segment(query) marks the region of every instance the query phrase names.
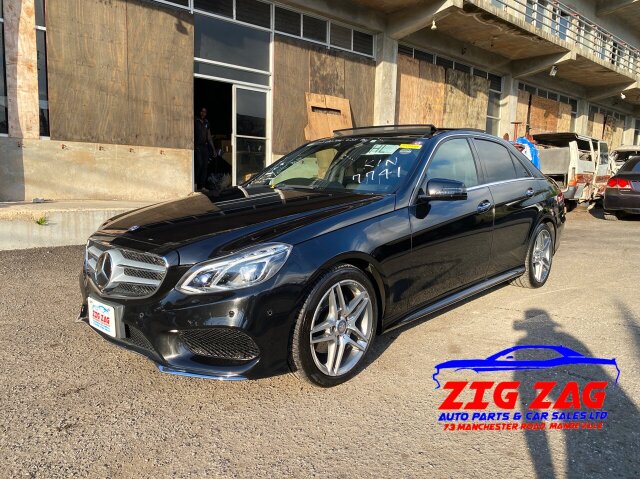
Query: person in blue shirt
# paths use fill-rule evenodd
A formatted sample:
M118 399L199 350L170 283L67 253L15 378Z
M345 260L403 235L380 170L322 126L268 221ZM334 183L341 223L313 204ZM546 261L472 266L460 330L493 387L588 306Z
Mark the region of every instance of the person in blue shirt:
M532 136L528 132L525 136L517 138L515 142L525 146L525 150L523 152L530 160L536 168L540 169L540 163L538 150L533 142Z

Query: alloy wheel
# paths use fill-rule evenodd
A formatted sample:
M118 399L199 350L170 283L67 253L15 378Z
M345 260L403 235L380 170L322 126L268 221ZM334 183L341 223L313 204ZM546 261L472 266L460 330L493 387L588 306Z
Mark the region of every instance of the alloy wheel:
M551 236L548 230L542 229L537 236L535 242L533 250L532 259L533 271L535 279L540 283L544 282L549 274L551 265L552 249L552 241Z
M371 340L374 319L371 299L365 287L357 281L351 280L343 280L333 285L324 295L315 309L309 337L313 359L317 367L325 374L331 376L341 376L354 368L363 356Z

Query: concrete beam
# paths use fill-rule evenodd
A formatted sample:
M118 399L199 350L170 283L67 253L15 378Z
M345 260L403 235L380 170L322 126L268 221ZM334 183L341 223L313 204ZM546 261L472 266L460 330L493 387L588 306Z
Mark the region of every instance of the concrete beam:
M34 0L4 0L4 33L7 91L7 97L9 132L9 136L17 138L39 138L39 108L37 54Z
M553 66L559 67L562 63L576 60L578 55L572 50L571 52L545 55L526 59L511 61L511 72L514 78L523 78L546 71L550 71Z
M597 101L609 98L618 96L622 93L639 88L638 82L631 82L633 83L628 83L610 86L609 87L592 89L587 91L587 101Z
M463 9L463 0L440 0L435 3L418 8L404 9L390 16L387 23L387 34L394 39L399 40L432 24L432 22L448 14L447 10L458 8Z
M640 0L605 0L603 1L599 1L596 11L596 15L600 17L607 16L613 14L617 12L621 9L640 2Z
M397 41L384 34L378 34L376 41L377 50L376 55L377 62L376 67L375 84L374 107L374 125L391 125L395 123L396 109L397 83L397 65L398 45Z

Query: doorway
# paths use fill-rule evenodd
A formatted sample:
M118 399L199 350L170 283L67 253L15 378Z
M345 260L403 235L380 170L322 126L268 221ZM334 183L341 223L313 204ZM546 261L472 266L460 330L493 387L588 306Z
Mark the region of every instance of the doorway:
M216 152L221 154L221 159L226 161L230 170L233 163L232 146L232 135L233 131L232 122L232 85L228 83L200 78L194 78L194 112L196 119L202 107L206 109L208 113L207 118L209 122L209 127Z
M196 115L203 107L207 109L210 129L216 151L221 153L221 157L229 166L232 172L231 179L233 185L241 184L266 166L268 142L267 131L267 90L206 78L194 77L194 111Z

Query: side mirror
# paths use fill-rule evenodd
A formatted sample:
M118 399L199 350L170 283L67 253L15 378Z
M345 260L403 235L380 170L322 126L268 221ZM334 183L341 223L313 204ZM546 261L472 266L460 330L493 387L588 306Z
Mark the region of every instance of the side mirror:
M426 193L421 192L418 197L420 202L425 202L438 200L443 201L466 200L468 195L466 186L461 182L453 180L435 178L428 181L426 188Z

